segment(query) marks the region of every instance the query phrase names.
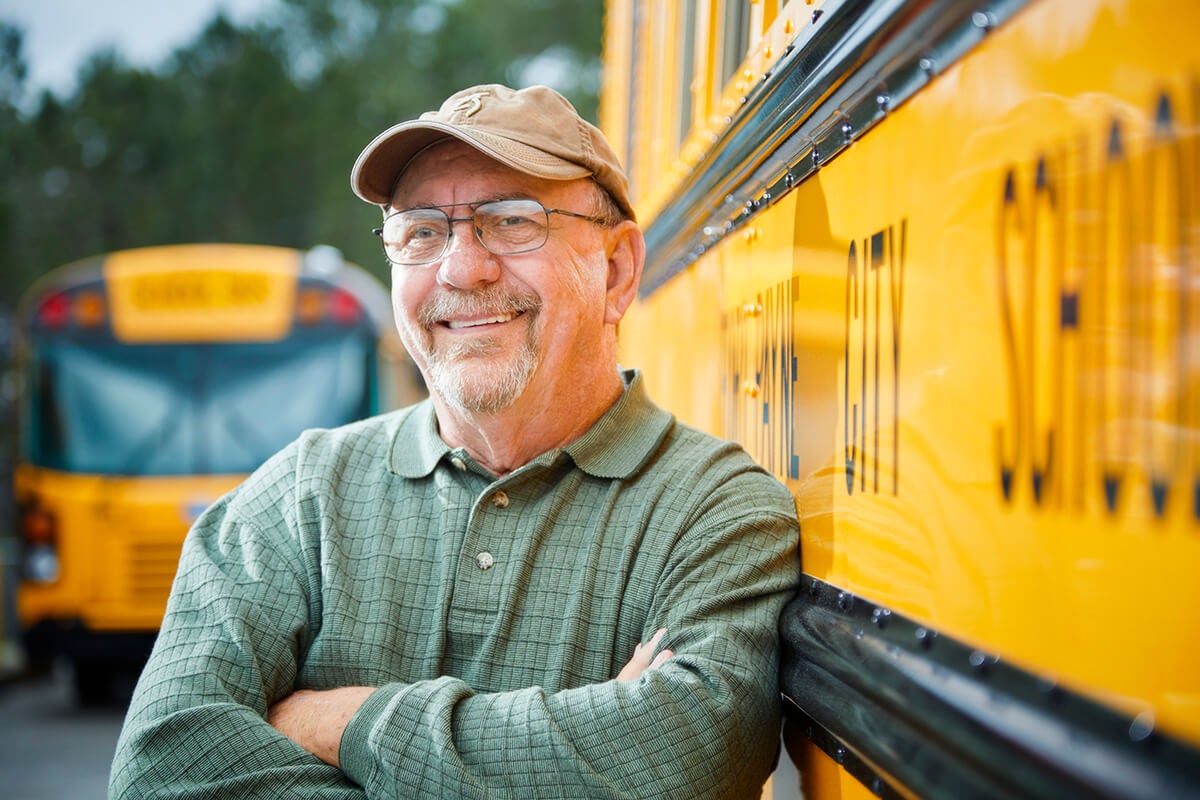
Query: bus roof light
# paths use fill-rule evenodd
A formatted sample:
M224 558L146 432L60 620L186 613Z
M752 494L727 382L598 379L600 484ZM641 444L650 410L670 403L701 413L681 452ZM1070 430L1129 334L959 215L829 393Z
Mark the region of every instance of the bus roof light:
M40 324L50 328L64 328L71 317L71 298L66 292L52 295L44 300L39 308L37 317Z
M76 296L73 310L76 324L82 327L98 327L105 322L107 315L106 304L103 296L97 292L90 291L81 293Z
M329 313L334 322L340 325L349 326L358 322L361 311L360 304L353 294L344 290L336 290L329 296Z
M297 298L296 317L299 322L305 325L315 325L320 323L324 316L324 308L325 304L324 293L318 289L308 288L300 291Z

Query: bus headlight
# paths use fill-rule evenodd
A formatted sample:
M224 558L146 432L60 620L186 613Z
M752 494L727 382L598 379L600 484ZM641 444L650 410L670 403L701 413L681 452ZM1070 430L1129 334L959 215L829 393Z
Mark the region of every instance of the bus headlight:
M50 583L56 581L59 576L59 560L55 549L51 546L42 544L29 547L24 554L23 565L23 573L26 580L43 583Z
M19 511L19 528L22 538L22 576L25 580L42 583L54 582L59 578L60 568L57 546L57 520L55 515L34 501L20 504Z

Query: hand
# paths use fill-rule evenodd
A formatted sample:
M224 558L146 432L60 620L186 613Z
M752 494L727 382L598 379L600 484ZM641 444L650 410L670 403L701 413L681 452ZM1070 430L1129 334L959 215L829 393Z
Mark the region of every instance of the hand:
M631 681L637 679L648 670L657 668L674 655L672 650L663 650L654 656L654 652L667 629L661 627L654 635L649 642L636 644L634 655L618 674L615 680L622 681Z
M339 753L341 738L347 724L368 696L375 691L375 687L344 687L325 691L299 690L277 702L268 709L267 722L277 730L326 763L335 766L340 766Z

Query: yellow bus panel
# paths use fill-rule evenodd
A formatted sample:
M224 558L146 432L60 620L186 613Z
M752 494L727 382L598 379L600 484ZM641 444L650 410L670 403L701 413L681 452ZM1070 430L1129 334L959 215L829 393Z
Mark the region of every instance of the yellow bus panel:
M800 519L805 586L873 607L879 629L891 613L912 621L924 645L940 636L964 646L978 675L1005 668L1045 687L1046 698L1078 694L1126 721L1119 737L1131 746L1158 733L1184 748L1200 746L1200 358L1200 260L1200 53L1193 44L1200 6L1168 2L1034 0L962 17L978 41L939 64L931 36L894 26L847 59L852 68L883 64L852 98L834 81L785 135L748 146L753 121L734 113L692 170L665 167L635 187L649 202L647 284L621 331L624 362L645 367L652 394L685 421L741 442L793 491ZM751 52L758 59L788 21L800 57L830 23L854 37L869 16L916 19L933 7L964 15L953 3L794 3L788 3ZM791 747L814 797L852 796L861 789L808 742ZM637 84L607 87L606 102L628 105L609 132L619 143L653 137ZM739 92L746 109L767 108L770 82L749 60ZM901 54L886 62L897 29L913 37L921 69L904 72ZM725 157L722 148L738 149L755 163Z
M257 261L247 266L237 245L198 245L184 251L178 248L145 248L112 253L104 262L105 279L109 288L114 333L122 342L177 342L199 340L275 340L283 338L291 328L301 254L292 249L261 247L256 249Z

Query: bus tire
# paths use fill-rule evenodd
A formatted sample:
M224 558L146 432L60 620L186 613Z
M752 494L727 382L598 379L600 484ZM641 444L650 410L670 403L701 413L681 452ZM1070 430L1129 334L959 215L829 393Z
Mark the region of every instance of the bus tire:
M111 667L100 662L84 660L76 660L73 664L73 683L76 701L80 706L91 707L105 705L110 702L113 675Z

